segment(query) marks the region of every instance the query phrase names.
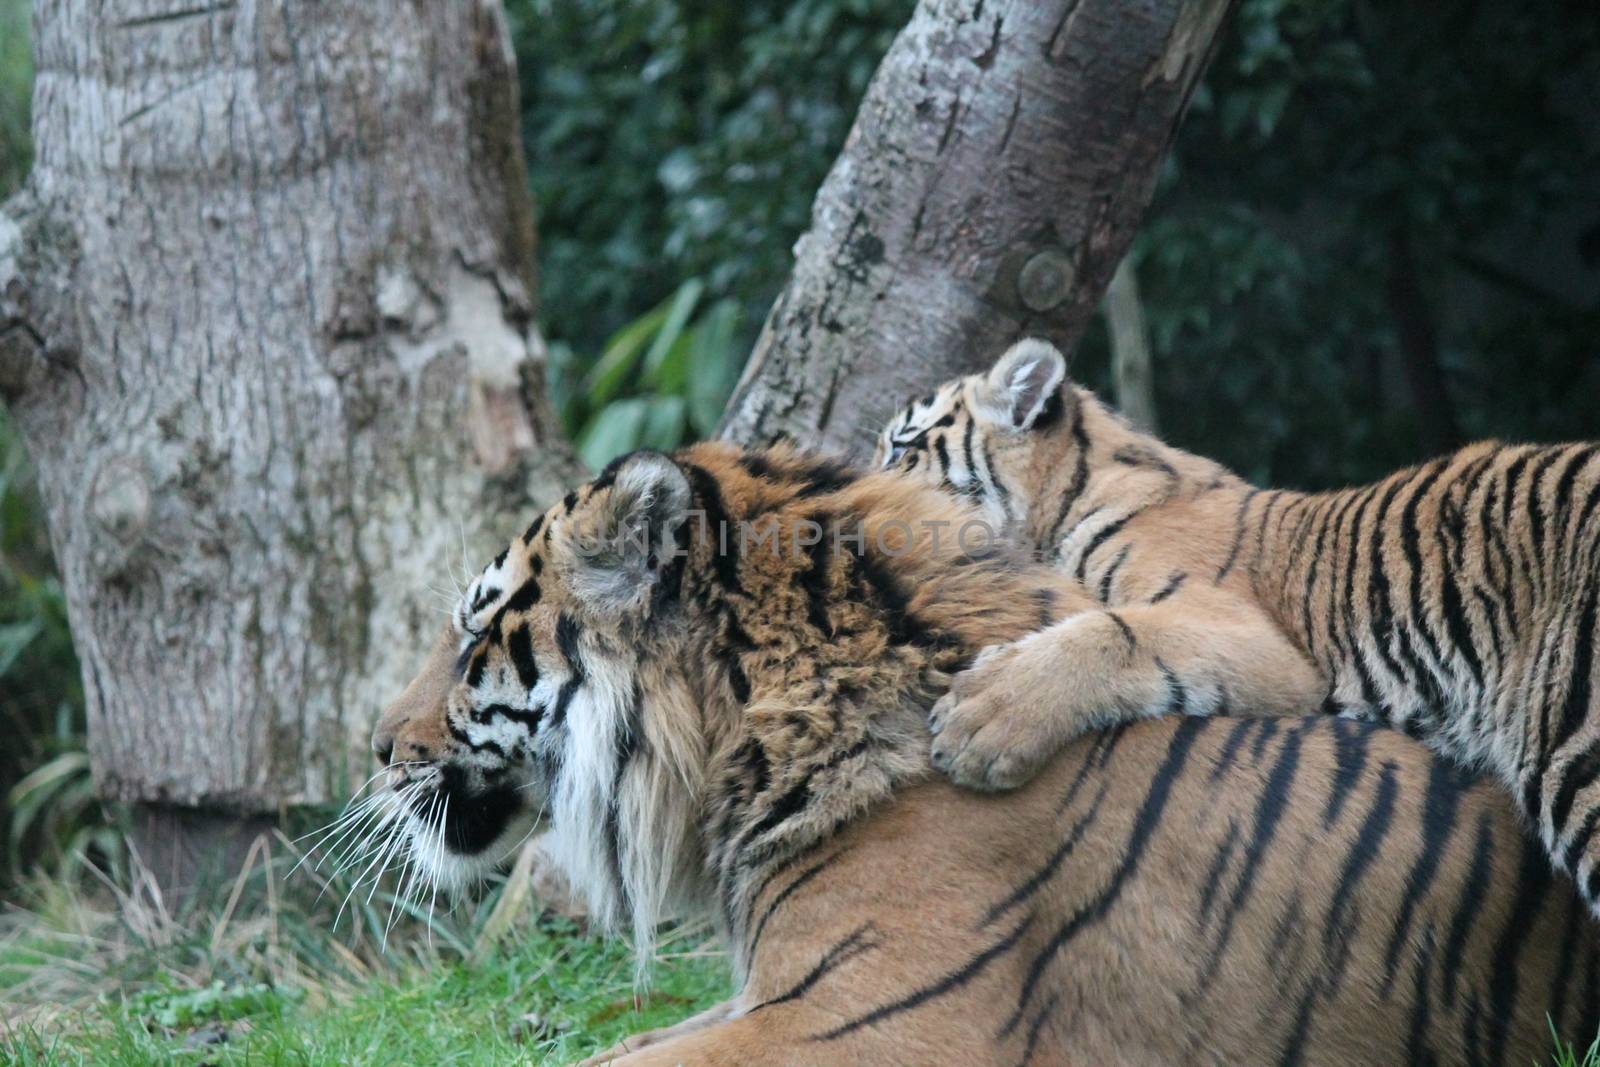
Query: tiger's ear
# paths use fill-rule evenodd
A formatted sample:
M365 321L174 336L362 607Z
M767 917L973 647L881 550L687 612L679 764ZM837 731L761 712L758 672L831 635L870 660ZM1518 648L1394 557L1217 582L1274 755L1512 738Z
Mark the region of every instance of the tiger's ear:
M655 451L638 451L611 463L592 484L581 509L593 504L594 512L577 525L581 533L572 541L577 556L572 573L573 592L595 609L610 614L646 604L664 568L683 550L679 536L688 518L692 495L687 475L670 457Z
M1025 339L1016 343L1001 356L978 389L983 414L1002 426L1019 431L1031 428L1050 407L1066 376L1066 359L1054 346L1040 339Z

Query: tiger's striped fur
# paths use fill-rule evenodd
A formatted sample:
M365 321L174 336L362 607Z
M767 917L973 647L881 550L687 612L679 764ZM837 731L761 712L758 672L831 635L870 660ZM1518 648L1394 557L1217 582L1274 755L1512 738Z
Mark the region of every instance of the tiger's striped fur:
M1096 608L994 654L957 682L940 709L935 755L961 782L996 787L1015 785L1067 736L1128 717L1209 712L1221 704L1246 714L1316 710L1392 722L1469 768L1486 768L1511 787L1557 869L1572 873L1592 907L1600 895L1600 689L1594 685L1597 599L1600 595L1600 444L1518 445L1484 442L1357 489L1315 494L1254 488L1226 470L1137 431L1066 377L1063 357L1044 342L1025 341L1008 352L989 375L955 380L900 412L880 438L880 459L973 502L1096 597Z
M1593 1028L1596 999L1567 989L1600 990L1600 939L1540 862L1529 863L1510 805L1397 734L1330 720L1192 719L1140 724L1069 745L1024 789L998 796L965 791L929 773L926 710L947 678L987 643L1021 636L1086 603L1073 580L1011 552L969 553L927 531L972 516L963 504L896 474L867 475L791 452L700 445L670 457L645 453L621 461L541 517L473 582L426 668L384 716L373 739L395 782L413 782L444 799L445 821L412 820L413 852L436 877L457 878L500 858L547 809L556 857L601 920L630 920L643 950L661 916L707 909L719 917L742 981L733 1001L599 1057L628 1064L1306 1063L1416 1062L1523 1064L1543 1050L1547 1009L1565 1029ZM778 537L722 540L723 522L766 520ZM860 521L864 539L799 543L801 530L851 528Z

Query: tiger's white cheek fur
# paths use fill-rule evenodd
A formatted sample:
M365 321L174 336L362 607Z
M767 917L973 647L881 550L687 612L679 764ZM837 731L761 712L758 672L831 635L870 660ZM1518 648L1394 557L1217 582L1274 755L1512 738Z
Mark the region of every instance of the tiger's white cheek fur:
M584 679L568 703L560 726L550 739L561 747L545 765L557 768L555 781L546 784L553 827L547 848L602 924L614 927L626 919L608 845L608 822L613 788L618 784L619 743L625 745L636 729L632 672L624 665L602 657L584 657Z

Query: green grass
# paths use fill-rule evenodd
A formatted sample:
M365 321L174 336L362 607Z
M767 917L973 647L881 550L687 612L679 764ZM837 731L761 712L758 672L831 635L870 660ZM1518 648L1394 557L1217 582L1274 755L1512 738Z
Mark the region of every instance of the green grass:
M0 1065L248 1065L252 1067L414 1064L557 1064L573 1062L634 1032L670 1024L730 995L727 962L702 925L663 930L646 991L636 996L634 963L627 943L589 934L579 925L543 910L521 882L505 878L453 906L421 906L399 894L393 876L377 885L308 863L288 874L303 853L282 834L260 838L242 870L180 906L166 902L133 852L122 874L77 882L39 877L19 887L0 915Z
M1551 1031L1555 1046L1552 1062L1553 1067L1600 1067L1600 1037L1596 1038L1586 1049L1581 1049L1571 1044L1564 1042L1552 1024Z
M376 979L343 995L309 994L293 987L207 985L198 990L156 982L147 988L110 997L67 1026L22 1025L0 1040L0 1063L57 1067L72 1065L215 1064L260 1067L410 1063L476 1065L567 1063L604 1047L626 1034L671 1023L728 995L728 979L722 959L691 943L660 961L653 986L638 1009L632 987L632 964L623 945L584 936L564 920L545 920L486 958L410 968L398 975ZM225 1032L226 1043L200 1043Z
M313 867L284 875L299 854L286 836L264 837L243 871L204 898L174 911L150 887L134 854L123 879L107 879L93 889L40 879L26 887L26 906L10 905L0 917L0 1065L23 1067L174 1065L178 1067L358 1067L394 1064L521 1065L573 1063L629 1034L670 1024L730 995L726 960L701 925L663 931L646 993L637 996L628 944L587 934L578 923L544 912L519 881L505 880L450 910L390 913L390 889L383 885L342 905L355 885ZM1539 1067L1600 1067L1600 1041L1585 1050L1566 1043L1552 1031L1553 1053Z

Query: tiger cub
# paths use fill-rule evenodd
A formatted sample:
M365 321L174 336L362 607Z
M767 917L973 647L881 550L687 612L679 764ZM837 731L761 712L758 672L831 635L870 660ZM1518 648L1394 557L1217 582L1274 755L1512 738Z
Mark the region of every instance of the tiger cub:
M1469 768L1487 768L1510 786L1556 867L1573 875L1592 910L1600 892L1600 691L1594 686L1597 599L1600 595L1600 444L1522 445L1482 442L1360 488L1320 493L1259 489L1213 463L1138 431L1066 376L1065 358L1045 341L1025 340L1010 348L988 374L955 379L896 414L879 439L878 464L922 477L980 506L992 523L1083 584L1098 604L1022 640L986 651L933 710L934 762L960 783L986 788L1014 788L1074 734L1131 718L1169 714L1280 714L1313 710L1392 722Z

